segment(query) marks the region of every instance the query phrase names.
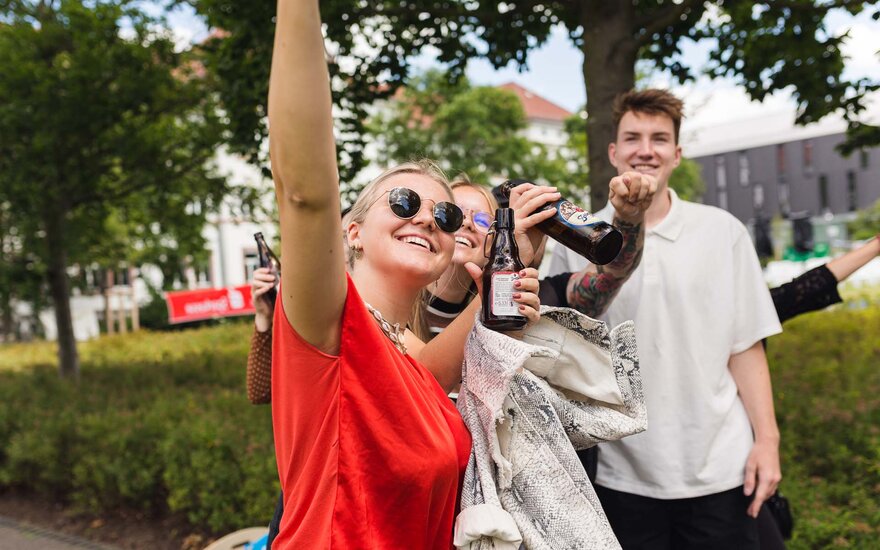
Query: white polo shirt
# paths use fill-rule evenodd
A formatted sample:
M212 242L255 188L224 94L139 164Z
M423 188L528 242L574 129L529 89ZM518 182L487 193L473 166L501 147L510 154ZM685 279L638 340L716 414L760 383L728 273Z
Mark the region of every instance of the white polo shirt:
M730 214L718 208L680 200L670 188L672 206L666 217L647 233L641 262L602 318L613 327L631 318L635 325L648 417L648 429L643 433L600 445L597 484L611 489L661 499L691 498L733 489L743 483L745 462L753 444L752 428L728 366L730 356L746 350L761 339L782 331L754 247L745 226ZM598 214L610 222L613 211L610 205Z

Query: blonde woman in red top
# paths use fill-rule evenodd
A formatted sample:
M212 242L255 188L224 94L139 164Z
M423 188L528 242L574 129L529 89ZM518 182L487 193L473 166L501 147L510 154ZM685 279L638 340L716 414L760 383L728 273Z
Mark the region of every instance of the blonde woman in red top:
M450 549L460 481L470 450L470 436L446 392L459 381L464 344L480 301L427 345L404 330L421 290L439 277L449 265L462 215L442 174L428 163L412 163L389 170L367 186L354 206L346 230L351 262L347 276L345 254L339 234L339 194L329 86L317 0L280 0L278 10L269 98L270 152L278 202L284 267L273 327L272 409L278 467L284 498L284 517L272 548L345 549ZM517 299L525 316L537 320L537 272L525 271Z

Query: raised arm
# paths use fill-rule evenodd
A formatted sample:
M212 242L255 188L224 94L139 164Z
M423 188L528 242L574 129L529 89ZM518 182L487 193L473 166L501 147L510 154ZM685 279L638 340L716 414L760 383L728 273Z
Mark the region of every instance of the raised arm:
M334 353L338 350L341 315L347 288L344 264L343 244L339 236L340 209L329 76L325 60L323 39L317 0L278 0L269 96L270 153L280 217L282 259L288 268L283 270L280 291L284 311L290 323L304 339L325 352Z
M861 246L852 250L841 256L829 261L826 265L839 283L847 278L853 273L875 258L880 256L880 233L878 235Z
M614 261L602 266L590 265L580 272L572 274L567 287L567 298L569 306L591 317L598 317L605 311L624 283L640 263L644 244L645 231L644 226L644 213L650 204L656 189L656 182L653 178L636 173L626 173L612 179L610 185L610 199L615 209L613 224L623 234L623 244L620 252Z

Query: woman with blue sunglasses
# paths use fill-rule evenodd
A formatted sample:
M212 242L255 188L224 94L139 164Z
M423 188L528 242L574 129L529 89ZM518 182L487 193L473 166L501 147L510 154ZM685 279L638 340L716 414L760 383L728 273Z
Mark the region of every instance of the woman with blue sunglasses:
M428 163L411 163L387 171L366 187L352 208L345 232L349 249L347 255L339 235L340 206L330 87L317 0L279 0L269 95L270 152L280 220L281 250L284 266L273 325L272 410L277 463L284 497L284 515L273 548L450 549L460 481L470 453L471 438L459 414L445 393L460 379L464 345L480 301L476 301L443 332L426 345L405 328L422 290L442 276L454 254L455 234L466 220L441 172ZM516 300L526 318L538 319L537 272L526 270ZM468 263L467 270L478 278L480 267Z
M435 282L428 286L424 314L417 321L417 331L422 339L429 339L440 333L460 314L465 310L477 293L476 285L466 267L469 262L483 268L488 261L483 252L485 241L494 219L494 213L498 206L495 199L487 188L473 182L464 174L460 174L450 184L456 204L462 210L463 216L462 226L455 233L455 246L452 260L448 268Z

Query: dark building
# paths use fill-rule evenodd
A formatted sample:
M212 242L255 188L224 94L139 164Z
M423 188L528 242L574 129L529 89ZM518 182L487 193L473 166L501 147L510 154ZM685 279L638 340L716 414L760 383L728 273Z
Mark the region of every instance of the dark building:
M779 215L786 217L791 213L805 212L812 216L845 214L871 206L880 196L880 147L855 152L849 157L843 157L835 149L844 139L843 132L690 157L700 164L707 189L702 202L724 208L746 223L760 214L769 218Z

